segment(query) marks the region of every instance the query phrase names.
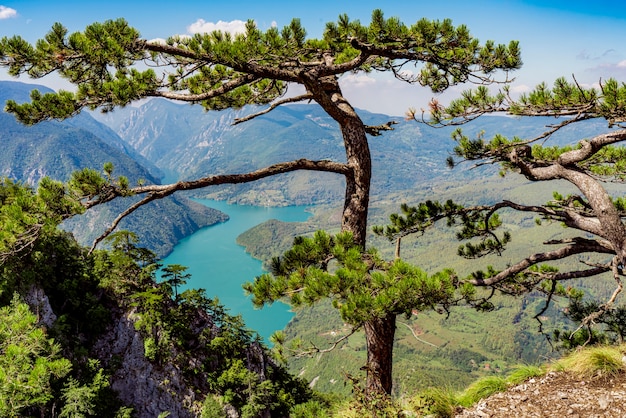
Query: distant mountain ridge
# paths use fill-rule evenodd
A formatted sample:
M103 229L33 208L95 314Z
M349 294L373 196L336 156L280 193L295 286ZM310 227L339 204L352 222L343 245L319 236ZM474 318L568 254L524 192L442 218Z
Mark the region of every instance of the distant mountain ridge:
M69 120L45 122L32 127L21 126L11 115L0 112L0 142L4 150L0 155L0 175L34 184L44 175L65 181L72 170L88 167L100 170L104 162L113 161L117 174L126 175L134 185L141 178L155 184L163 174L167 182L217 174L246 172L279 162L303 158L345 161L345 154L337 123L317 105L303 104L283 106L244 123L233 125L234 119L260 110L254 107L206 113L201 107L154 99L106 113L85 112ZM416 189L433 186L442 181L466 181L495 175L496 167L488 166L473 170L449 170L444 163L455 145L450 138L453 127L437 129L396 117L357 110L366 124L375 125L395 121L394 129L369 140L373 161L373 199L383 199L391 193L402 193L410 197ZM322 204L340 205L344 194L343 177L328 173L299 171L240 185L226 185L197 191L195 196L227 200L238 203L264 205ZM167 254L177 240L203 226L227 218L174 196L168 210L165 201L150 205L120 226L133 229L162 255ZM536 135L555 119L549 118L524 119L494 116L481 118L463 127L472 137L485 130L487 138L497 132L507 135ZM88 214L89 220L72 226L74 232L84 243L104 229L113 215L129 202L121 201L108 208ZM11 98L26 102L33 87L46 92L46 87L3 80L0 84L0 102ZM558 133L555 139L576 135L577 139L604 131L605 121L588 121ZM159 219L168 219L163 225L156 225Z
M47 176L57 180L66 181L72 171L88 167L101 172L104 163L113 162L116 174L128 177L132 185L141 179L151 183L159 183L162 172L124 141L112 130L85 113L64 121L48 121L29 127L18 123L14 117L4 112L0 112L0 175L35 186L42 177ZM204 226L226 220L227 216L220 212L210 209L181 197L172 197L149 206L132 215L119 226L137 232L142 244L162 255L169 253L177 241ZM94 210L81 217L72 220L66 225L82 243L88 244L103 231L122 208L131 205L127 198ZM11 98L19 102L28 101L30 91L36 88L42 92L51 91L47 87L10 81L0 81L0 104Z
M267 114L238 125L233 125L234 119L255 111L253 107L215 112L205 112L199 107L179 104L160 99L154 99L138 107L118 109L112 113L93 115L99 120L108 125L139 152L174 179L189 179L214 174L247 172L275 163L303 158L319 160L327 159L341 161L345 159L343 144L337 124L318 105L295 105L280 107ZM380 193L414 186L414 182L445 173L445 166L440 166L434 161L445 160L444 149L436 146L438 135L433 139L424 136L419 124L398 124L396 129L370 141L375 161L384 161L384 165L375 165L374 190ZM343 196L343 178L332 174L297 172L250 184L217 188L205 191L216 197L246 203L266 204L269 198L272 204L305 204L335 202ZM398 118L364 112L366 124L379 125ZM423 141L429 141L429 146L424 146Z
M248 172L278 162L304 159L345 161L345 153L337 123L317 105L311 104L286 105L244 123L232 125L236 118L258 111L258 107L247 107L242 109L206 112L199 106L175 103L164 99L153 99L135 107L128 107L104 114L94 114L95 118L106 124L147 159L168 174L168 180L191 179L215 174ZM494 175L498 169L490 166L475 170L449 170L445 163L455 144L449 137L455 127L433 128L396 117L357 110L366 124L378 125L392 121L396 122L392 131L385 131L381 136L369 138L373 161L373 195L380 197L392 192L414 189L428 183L452 180L464 181ZM342 176L325 173L295 172L243 185L215 187L198 192L208 196L240 203L284 205L297 204L336 203L343 198L344 189ZM544 131L545 125L555 123L553 118L515 118L500 116L486 116L462 127L473 137L483 130L488 137L497 133L530 137ZM573 134L582 137L603 131L607 127L603 121L589 121L555 136L556 142Z
M116 160L116 171L132 180L141 178L153 183L158 182L158 178L162 175L157 168L142 157L130 146L116 135L111 129L95 120L89 114L81 114L64 122L48 121L29 127L20 124L11 114L0 112L0 142L4 151L0 157L0 174L35 185L44 175L59 180L67 180L72 171L87 167L100 170L105 162ZM0 103L4 104L9 98L21 102L28 101L30 91L35 88L44 93L52 90L45 87L16 82L0 81ZM145 160L145 165L139 164L138 159Z

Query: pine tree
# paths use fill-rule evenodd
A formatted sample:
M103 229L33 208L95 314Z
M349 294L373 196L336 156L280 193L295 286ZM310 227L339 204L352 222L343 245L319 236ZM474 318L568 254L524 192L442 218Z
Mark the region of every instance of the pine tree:
M175 299L178 299L178 286L181 286L187 283L187 281L192 275L188 273L184 273L188 268L184 266L177 264L171 264L173 265L168 265L162 269L163 271L162 277L167 286L174 289L174 295Z
M270 111L281 104L314 100L337 122L342 135L346 154L346 162L298 160L279 163L244 174L218 175L167 185L147 185L130 187L126 181L97 181L98 185L87 194L87 184L82 185L82 203L86 208L131 193L144 197L122 213L117 221L142 205L181 190L191 190L219 184L248 182L295 170L311 170L335 173L345 177L346 187L341 229L351 233L358 247L365 248L371 176L371 159L367 135L378 135L392 124L367 127L342 93L340 79L343 74L376 71L391 73L401 81L429 86L434 92L440 92L455 84L469 82L490 85L497 70L516 70L521 64L518 42L500 46L488 41L482 46L463 25L455 27L450 20L434 21L424 19L407 26L397 18L385 18L381 10L374 10L369 26L341 15L337 22L328 22L322 39L309 39L297 18L282 29L274 28L262 31L251 21L247 21L245 33L234 35L218 31L189 37L171 37L165 43L144 40L124 19L91 24L84 31L70 34L59 22L35 47L17 36L0 40L0 62L14 75L27 74L34 78L55 72L77 86L77 91L42 94L33 90L30 103L18 104L8 101L6 109L27 125L45 120L71 117L85 108L109 111L143 98L158 97L200 104L208 110L238 108L249 104L268 105L264 110L235 121L240 123ZM391 392L391 358L370 358L367 367L367 391ZM376 344L393 345L394 321L390 318L365 324L369 353L378 353ZM289 85L303 85L305 92L294 97L285 95ZM417 75L404 71L404 66L423 65ZM390 354L387 350L373 356Z
M512 235L495 235L502 222L497 214L503 210L513 210L537 215L537 223L558 222L576 234L542 243L545 247L500 270L490 268L474 272L465 282L502 291L508 294L520 294L536 290L547 294L547 302L537 318L545 312L555 295L570 296L564 284L569 280L591 278L603 274L612 275L616 285L612 295L603 303L577 310L586 314L576 319L583 329L615 313L615 303L623 287L621 278L626 261L626 202L623 197L613 196L604 185L608 182L623 182L626 177L626 155L623 143L626 139L626 84L612 78L600 83L600 88L588 88L559 77L552 88L543 83L515 101L506 88L494 95L483 87L467 91L448 106L434 106L431 119L418 121L438 125L461 125L485 113L503 112L520 117L555 116L555 120L539 136L527 138L518 137L510 138L498 134L487 140L482 134L475 138L467 137L459 127L452 135L457 144L454 151L457 159L477 164L496 163L502 167L501 174L516 173L533 182L553 182L564 179L578 191L567 195L554 191L552 200L542 205L535 205L506 201L480 207L464 208L451 204L439 214L439 219L446 218L460 220L463 228L459 235L461 239L482 238L478 244L468 243L460 247L459 254L469 258L477 258L494 251L501 251ZM578 138L574 135L566 146L550 146L550 136L564 127L602 117L607 122L607 131L591 138ZM392 217L392 226L378 231L391 238L414 232L410 222L395 222ZM548 264L563 260L571 261L564 269ZM450 158L449 163L452 167L460 161ZM407 207L405 213L411 213L419 209ZM393 215L405 220L409 216ZM418 119L413 111L409 116Z

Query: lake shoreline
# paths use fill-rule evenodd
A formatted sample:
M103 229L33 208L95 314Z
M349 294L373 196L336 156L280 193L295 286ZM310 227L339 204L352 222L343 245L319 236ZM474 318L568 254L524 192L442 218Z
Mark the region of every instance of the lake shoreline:
M312 216L312 206L290 206L280 207L243 205L231 204L225 201L202 199L192 199L197 202L222 212L229 216L229 220L204 227L179 242L171 253L160 261L163 265L176 264L187 266L191 277L185 288L204 288L208 297L217 298L232 315L241 315L248 328L256 332L267 342L273 332L284 329L294 315L289 306L281 302L259 309L254 308L249 297L245 296L241 286L264 272L262 266L263 261L254 257L241 245L237 243L237 237L244 232L270 219L275 219L285 222L304 222Z

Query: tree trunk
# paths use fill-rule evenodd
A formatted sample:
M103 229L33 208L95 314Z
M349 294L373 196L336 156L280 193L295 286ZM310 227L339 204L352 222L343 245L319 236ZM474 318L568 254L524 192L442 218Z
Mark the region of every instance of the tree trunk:
M342 230L352 232L356 243L365 248L367 229L367 219L370 193L371 173L371 156L363 122L355 114L355 118L345 121L341 125L341 129L344 139L348 164L353 169L353 178L346 178L346 190L342 222Z
M315 77L310 80L305 78L303 81L309 93L313 94L315 101L339 124L345 148L347 165L352 169L352 175L346 177L346 188L342 221L342 230L352 232L356 243L365 248L367 229L367 220L370 192L370 187L372 171L371 156L366 132L365 125L349 102L343 96L339 84L335 76L326 78L320 86L319 80Z
M367 348L367 362L366 369L367 373L366 382L366 395L383 394L391 394L392 388L392 370L393 348L396 325L396 315L390 314L382 318L376 318L366 322L364 326Z

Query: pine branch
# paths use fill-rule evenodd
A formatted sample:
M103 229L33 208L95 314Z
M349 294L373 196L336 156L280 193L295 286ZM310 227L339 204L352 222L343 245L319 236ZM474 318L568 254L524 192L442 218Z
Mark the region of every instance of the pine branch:
M247 183L278 174L301 170L306 170L330 172L352 177L352 171L347 164L333 162L326 160L316 161L304 159L276 164L258 170L243 174L217 175L190 181L181 181L172 184L139 186L131 189L129 191L111 190L105 195L83 203L87 209L97 205L108 202L120 196L129 194L136 195L148 194L145 198L134 204L120 214L100 237L95 240L90 251L100 242L114 230L121 220L149 202L169 196L178 191L199 189L214 185Z
M530 267L542 263L562 259L576 254L580 254L588 252L602 253L611 254L613 250L602 245L597 241L578 238L569 245L552 251L542 252L531 255L488 278L478 278L468 280L468 283L477 286L493 286L518 274L523 272ZM556 274L549 276L563 280L579 277L586 277L600 273L599 269Z
M391 126L399 123L396 121L390 121L384 124L373 126L365 126L365 129L367 133L373 136L378 136L382 135L382 131L389 131L395 129Z
M212 89L200 94L178 93L168 91L158 90L150 92L146 95L149 97L157 97L188 102L198 102L221 96L237 88L254 82L260 80L260 77L248 74L247 74L224 83L218 88Z
M572 332L570 338L577 332L584 327L590 327L595 324L598 319L607 312L612 309L616 299L623 289L623 284L620 277L621 273L619 267L621 263L619 257L615 256L611 263L611 268L616 285L616 287L608 301L599 306L598 310L586 316L581 322L580 326ZM585 344L587 344L588 340Z
M289 103L293 103L306 100L310 100L314 97L310 94L304 94L302 95L296 96L275 101L271 103L269 107L263 110L246 116L241 118L235 118L233 124L234 125L248 121L262 115L266 114L270 112L279 106L285 104Z
M156 193L151 193L143 199L137 202L122 212L115 218L107 229L98 237L94 240L88 254L91 254L95 249L98 244L114 231L119 224L124 218L132 213L139 208L152 201L158 199L162 198Z
M361 324L352 328L350 332L331 343L329 347L325 349L321 349L315 345L316 344L311 343L311 348L305 351L291 350L296 358L314 355L315 354L322 354L327 353L332 351L343 341L347 339L361 329Z

